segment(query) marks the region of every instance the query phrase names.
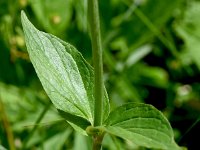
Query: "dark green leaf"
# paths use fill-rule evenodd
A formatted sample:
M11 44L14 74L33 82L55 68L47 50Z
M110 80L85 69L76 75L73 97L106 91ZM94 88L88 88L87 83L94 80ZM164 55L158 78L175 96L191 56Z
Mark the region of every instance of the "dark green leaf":
M108 133L113 134L122 138L130 140L136 144L142 146L153 148L174 150L179 148L174 141L173 137L174 137L172 129L169 123L162 113L153 107L153 106L145 104L129 103L115 109L109 116L105 124L107 124L106 125L105 129Z
M69 122L75 124L83 130L85 130L90 124L91 123L87 120L81 117L76 116L71 114L58 109L58 111L63 118L64 118Z

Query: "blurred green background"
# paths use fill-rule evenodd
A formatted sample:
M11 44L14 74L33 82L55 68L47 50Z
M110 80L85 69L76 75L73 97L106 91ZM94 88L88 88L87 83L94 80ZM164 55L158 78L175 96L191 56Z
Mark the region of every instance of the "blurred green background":
M195 150L199 148L200 122L200 32L200 0L100 0L100 10L104 64L104 75L105 83L110 99L111 109L124 103L129 102L142 102L154 105L157 108L162 111L169 120L174 130L175 135L175 139L180 146L185 146L190 150ZM92 63L92 58L89 31L87 23L87 0L0 0L0 150L8 149L10 150L21 149L25 146L28 150L59 150L63 149L76 150L87 150L91 148L91 139L73 131L71 127L59 116L56 110L51 104L38 79L29 58L26 50L20 18L20 11L24 9L32 23L39 29L46 32L51 33L72 44L81 52L88 62ZM103 144L103 149L108 150L126 149L129 150L145 150L145 148L135 145L129 141L125 141L119 138L106 135Z

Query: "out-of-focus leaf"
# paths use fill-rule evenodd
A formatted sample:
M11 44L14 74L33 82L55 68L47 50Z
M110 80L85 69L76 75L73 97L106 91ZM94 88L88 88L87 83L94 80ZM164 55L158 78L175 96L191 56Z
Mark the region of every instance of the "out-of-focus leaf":
M20 88L16 86L12 85L5 84L0 82L0 98L2 99L5 109L7 115L9 120L12 125L12 128L14 132L21 132L24 130L32 128L35 124L35 121L41 113L42 110L45 104L45 103L48 99L46 95L42 89L42 91L28 88ZM61 116L57 115L57 110L53 107L51 107L45 115L39 124L44 125L51 124L62 120Z
M30 0L31 6L33 9L34 13L35 13L37 18L43 27L49 32L56 34L62 33L63 30L68 26L69 26L69 23L72 16L72 0Z
M58 133L44 142L43 145L44 148L42 149L47 150L61 150L63 147L68 138L72 131L69 129L66 130L66 131L59 133Z
M0 146L0 150L8 150L5 148L1 145Z
M107 134L105 134L102 145L103 147L103 148L111 150L118 150L125 149L125 145L126 146L123 142L124 141L122 141L118 138L114 136Z
M148 0L144 2L146 3L142 3L137 10L133 7L132 14L133 15L128 15L128 17L124 20L125 15L119 14L123 17L119 18L117 22L122 22L119 27L118 37L120 38L125 37L126 41L128 47L131 47L130 50L139 46L157 34L148 27L153 25L159 32L160 29L172 15L174 11L179 5L181 1L182 0L166 0L162 1L158 0ZM134 5L135 5L131 0L130 2L129 9ZM147 19L150 21L152 25L146 24L148 23L144 20ZM139 15L142 13L146 18L142 18L144 17ZM140 12L142 12L138 14L138 10ZM132 10L127 10L129 11L126 12L130 11ZM117 24L119 23L114 23Z
M200 11L200 2L194 1L195 2L191 2L191 3L188 7L188 9L186 9L184 18L181 20L176 24L175 23L175 28L177 32L182 38L184 41L184 47L183 47L185 51L182 54L182 59L183 63L188 64L189 64L192 62L196 63L196 64L200 70L200 51L199 53L200 47L200 41L199 43L200 37L200 27L199 29L200 23L199 17Z
M172 129L169 123L162 113L153 107L153 106L145 104L130 103L121 106L112 111L107 120L105 124L105 129L108 133L113 134L122 138L130 140L136 144L140 146L145 146L145 147L161 149L178 150L179 148L176 144L174 140L173 130Z
M82 118L88 120L93 125L94 101L93 91L94 83L94 73L92 67L84 60L82 56L74 47L52 35L42 32L36 29L27 18L24 12L22 12L22 23L25 35L26 43L29 54L34 67L41 82L45 90L56 108L65 112ZM105 90L104 111L104 120L106 119L109 113L109 103L106 91Z
M130 53L130 55L127 60L126 62L126 66L130 67L131 66L138 62L139 61L151 52L152 47L149 45L145 45L141 47L134 51L135 52Z
M75 132L74 137L75 135L74 139L75 137L74 141L74 145L73 150L86 150L93 149L91 147L92 143L90 142L89 144L87 139L88 137L82 135L77 132Z
M74 3L73 4L75 7L76 13L76 17L77 25L79 29L80 30L84 32L88 31L87 30L87 0L73 0Z
M168 73L163 69L159 67L155 67L149 66L145 64L140 63L136 65L130 68L129 68L128 72L130 75L130 80L135 83L143 85L149 85L154 87L165 88L168 86L169 81L168 77ZM131 75L134 74L134 76Z

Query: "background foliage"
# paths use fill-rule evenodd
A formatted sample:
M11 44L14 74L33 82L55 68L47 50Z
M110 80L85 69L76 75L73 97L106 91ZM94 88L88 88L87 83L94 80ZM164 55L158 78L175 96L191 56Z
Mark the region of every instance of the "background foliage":
M199 136L200 90L199 78L200 72L200 41L200 23L199 19L200 7L200 1L195 0L111 0L100 0L101 25L104 55L104 76L105 82L110 99L111 109L127 102L141 102L152 104L166 115L170 122L174 130L175 138L179 145L185 146L189 149L194 149L199 146L198 139L193 137ZM91 49L87 25L87 0L7 0L1 0L0 5L0 106L0 150L4 147L8 149L21 149L25 142L27 149L50 149L54 150L65 149L90 149L91 139L83 136L73 131L71 127L59 116L57 112L51 104L38 79L27 54L20 19L20 12L22 9L26 11L30 19L36 27L43 31L51 33L74 45L81 52L88 62L92 63L91 54ZM108 150L121 149L145 149L130 142L107 135L103 142L103 148Z

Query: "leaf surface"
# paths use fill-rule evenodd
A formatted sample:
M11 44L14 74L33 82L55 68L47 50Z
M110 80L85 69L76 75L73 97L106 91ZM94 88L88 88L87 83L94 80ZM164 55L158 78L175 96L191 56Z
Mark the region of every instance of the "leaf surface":
M151 148L165 149L169 149L174 150L179 148L174 141L173 137L174 137L172 129L169 123L162 113L153 107L153 106L145 104L129 103L114 109L116 110L112 111L107 120L105 129L108 133L113 134L122 138L130 140L136 144L140 146L143 146Z
M93 125L94 117L93 115L94 111L94 98L93 94L94 82L94 72L92 67L87 63L79 52L71 45L54 36L40 31L35 28L27 18L24 12L22 12L22 22L25 38L27 48L31 61L42 84L47 94L56 108L62 111L75 116L80 117L87 120ZM109 101L105 89L104 112L104 120L106 119L109 113Z

